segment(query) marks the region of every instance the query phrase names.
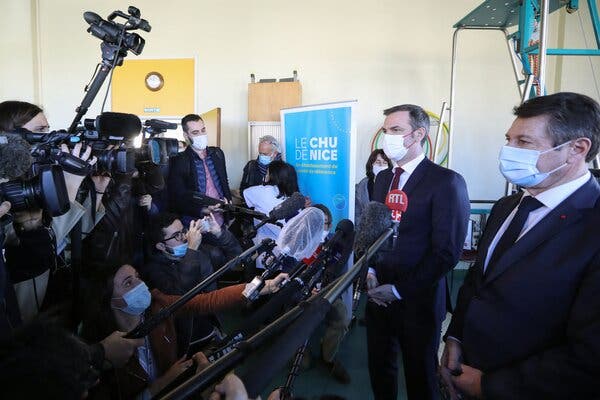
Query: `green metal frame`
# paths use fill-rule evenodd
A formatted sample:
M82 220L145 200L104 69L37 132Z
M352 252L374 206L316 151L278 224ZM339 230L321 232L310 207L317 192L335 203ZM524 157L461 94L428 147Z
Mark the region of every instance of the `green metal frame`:
M516 42L519 55L524 68L525 75L532 74L532 67L527 56L539 54L539 45L528 45L534 31L535 22L539 22L540 12L540 0L487 0L454 25L455 28L481 28L485 29L490 27L503 28L518 26L518 30L511 35ZM589 9L596 42L597 49L553 48L547 49L546 54L561 56L600 56L600 18L597 5L595 0L586 0ZM565 6L570 13L579 10L579 0L551 0L548 12L553 12Z

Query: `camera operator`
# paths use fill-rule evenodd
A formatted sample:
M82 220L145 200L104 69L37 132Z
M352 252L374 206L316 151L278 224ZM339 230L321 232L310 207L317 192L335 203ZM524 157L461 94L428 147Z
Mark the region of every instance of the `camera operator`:
M53 218L43 213L42 209L33 206L21 211L13 212L13 223L7 228L6 265L10 273L11 282L15 285L15 290L22 318L27 321L38 312L46 295L51 268L55 271L57 266L56 257L66 246L68 235L77 222L83 219L84 232L89 232L93 226L102 216L101 203L102 197L98 195L94 208L89 198L81 204L76 201L77 192L85 176L80 176L63 171L70 207L66 213ZM48 131L49 127L45 116L41 108L31 103L16 101L0 102L0 128L5 129L16 129L20 128L36 131ZM5 153L1 160L0 176L6 180L29 177L33 160L30 154L31 146L18 135L3 135L6 142ZM81 144L77 144L71 151L65 145L61 145L61 150L85 161L94 162L94 158L90 159L91 148L81 154ZM57 289L50 292L56 293L58 298L64 297L63 282L55 277L52 282L57 284ZM107 183L104 178L93 178L97 192L102 192Z
M49 291L48 306L65 300L65 292L64 288L70 278L55 273L50 280L50 272L56 272L57 264L57 255L65 248L68 241L68 235L78 221L82 220L82 232L90 232L95 222L102 218L103 212L101 206L102 195L97 196L95 208L96 218L92 220L92 206L89 197L81 204L75 200L82 182L85 177L63 171L70 205L69 211L63 215L51 218L44 215L43 211L38 208L30 209L13 213L13 232L10 236L6 247L6 261L15 290L23 320L27 321L40 311L48 289ZM90 156L89 148L80 155L81 145L77 144L71 152L73 156L88 160ZM106 177L93 177L97 192L102 192L108 183ZM68 150L63 144L63 151Z
M5 182L14 180L27 174L32 162L29 144L19 136L14 134L0 134L0 184ZM5 270L3 252L0 252L0 339L6 339L12 335L13 331L22 324L20 311L13 285L14 278ZM92 347L99 364L105 359L113 366L122 366L139 344L138 341L123 338L124 332L114 332ZM81 205L74 200L79 185L84 178L65 173L71 208L66 214L52 219L52 231L44 228L43 232L58 231L57 238L66 237L74 224L72 220L82 217ZM21 244L32 245L27 240L23 241L18 238L11 222L6 222L12 203L3 200L0 204L0 246L4 248L4 236L11 237L12 241L19 240ZM18 226L36 230L42 220L41 211L24 211L13 213ZM44 252L36 249L30 253L21 251L23 263L17 259L13 265L17 275L22 274L21 269L25 269L39 260L39 255ZM101 192L107 183L106 179L93 178L96 182L96 190ZM34 277L30 282L38 286L46 283L40 278ZM52 248L50 240L42 241L42 248ZM53 259L57 255L53 252L47 255ZM79 149L74 149L75 155L79 155ZM23 294L25 303L31 303ZM35 292L29 294L35 299ZM89 206L85 211L89 214ZM89 157L85 153L82 157ZM100 204L101 196L97 202ZM16 250L22 250L17 246Z
M50 127L42 109L38 106L27 102L17 101L5 101L0 104L0 131L5 132L9 132L19 128L23 128L33 132L39 132L44 133L48 132Z

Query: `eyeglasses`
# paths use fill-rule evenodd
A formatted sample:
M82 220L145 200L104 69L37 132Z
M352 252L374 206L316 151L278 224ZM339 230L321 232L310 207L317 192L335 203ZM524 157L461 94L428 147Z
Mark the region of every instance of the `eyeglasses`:
M186 235L188 231L188 229L187 228L183 228L182 230L176 232L171 236L163 240L162 241L162 242L166 242L172 239L175 239L179 241L183 241L186 239Z

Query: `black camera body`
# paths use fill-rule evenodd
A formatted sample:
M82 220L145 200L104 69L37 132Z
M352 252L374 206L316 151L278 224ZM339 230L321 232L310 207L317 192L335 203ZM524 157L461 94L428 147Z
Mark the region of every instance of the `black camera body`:
M67 212L70 207L67 190L62 169L59 165L42 165L39 170L38 173L31 178L27 180L19 178L0 184L0 201L9 201L11 204L11 211L21 211L38 208L44 209L50 216L58 216Z
M84 19L90 25L87 31L107 44L117 45L138 55L142 52L145 44L145 40L140 35L126 31L131 30L140 29L147 32L151 32L151 27L148 22L140 17L141 13L136 7L130 6L128 9L128 14L118 10L113 12L104 21L98 14L89 11L84 13ZM117 17L125 18L126 22L122 24L113 21Z

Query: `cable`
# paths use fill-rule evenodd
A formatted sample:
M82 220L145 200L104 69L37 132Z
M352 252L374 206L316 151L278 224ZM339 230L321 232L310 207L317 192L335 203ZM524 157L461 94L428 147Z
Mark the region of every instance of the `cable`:
M588 55L588 59L592 73L596 90L596 92L598 97L596 98L600 98L600 91L597 78L596 75L595 69L592 62L592 57ZM584 41L585 47L587 49L589 49L587 38L585 32L581 15L581 12L578 12L578 17Z

